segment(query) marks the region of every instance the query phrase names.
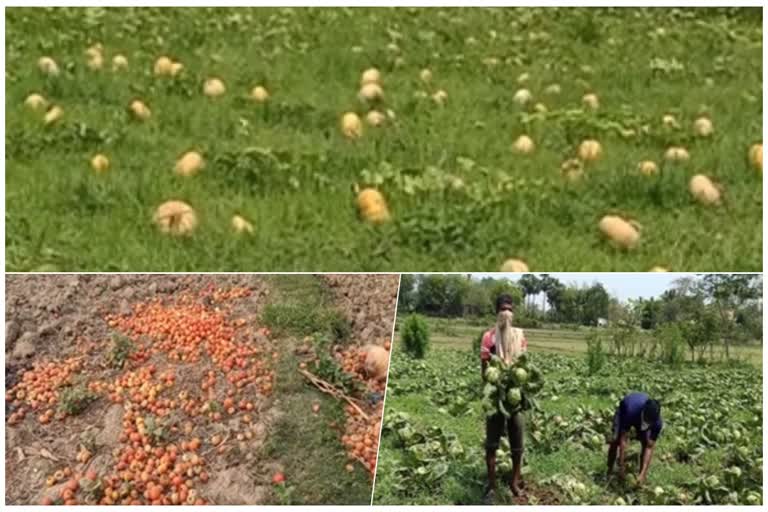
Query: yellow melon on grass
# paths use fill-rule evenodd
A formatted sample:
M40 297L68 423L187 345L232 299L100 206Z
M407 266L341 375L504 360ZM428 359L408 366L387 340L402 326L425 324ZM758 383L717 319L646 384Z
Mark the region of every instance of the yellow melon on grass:
M584 173L584 167L582 161L578 159L575 158L564 161L561 165L561 173L562 177L568 181L574 182L579 180L583 177Z
M44 75L54 76L58 75L60 71L58 65L54 59L47 56L38 58L38 68Z
M371 110L366 116L366 121L369 125L374 127L378 127L384 124L387 119L386 115L376 110Z
M698 174L691 179L689 183L689 190L692 196L700 203L704 205L711 206L719 205L721 202L721 188L713 182L710 178L702 174Z
M44 124L49 125L53 124L57 122L63 118L64 112L60 106L55 105L51 107L46 113L44 117Z
M190 205L182 201L174 200L170 200L160 205L156 210L153 217L154 222L161 232L176 236L182 236L191 234L198 225L198 219L197 215Z
M599 107L599 99L597 95L593 93L589 93L582 97L582 105L586 108L590 110L597 110Z
M686 148L681 147L677 147L673 146L673 147L668 148L665 154L665 158L667 161L674 162L682 163L686 162L690 160L690 155Z
M151 118L151 111L147 105L143 101L136 99L131 102L129 109L134 118L141 121L145 121Z
M374 82L364 83L360 89L358 94L358 98L363 102L372 102L379 101L383 99L383 89L378 83Z
M226 93L226 88L222 80L215 78L209 78L204 82L203 91L206 96L211 97L217 97L221 96Z
M667 268L659 266L653 266L649 271L649 272L658 273L669 272L669 270Z
M92 46L86 50L87 66L90 70L96 71L103 68L104 61L103 48L100 44L95 44L97 45Z
M255 87L251 91L251 98L258 103L265 103L269 98L269 94L266 88L260 85Z
M231 222L231 226L234 231L238 234L253 234L254 230L253 225L240 215L233 215Z
M91 159L90 163L92 170L98 174L105 173L109 169L110 165L109 158L102 154L95 154Z
M705 117L700 117L694 121L693 126L693 130L695 135L699 137L708 137L712 135L714 131L714 127L712 122L709 118Z
M177 62L173 62L170 68L170 74L172 77L176 77L178 75L183 71L184 67L183 63Z
M364 220L373 224L381 224L389 221L391 217L388 206L384 197L378 190L371 188L366 188L359 192L356 201L359 214Z
M427 84L431 82L433 78L433 74L431 70L426 68L421 70L419 76L421 81Z
M363 127L361 119L356 113L349 112L342 115L340 126L341 126L341 130L344 136L350 139L357 139L361 137L363 132Z
M176 163L173 171L178 175L186 177L195 175L203 169L205 164L203 157L198 151L188 151L182 155Z
M518 273L524 273L529 272L529 268L526 262L519 259L507 259L502 265L500 269L501 272Z
M622 249L631 249L637 246L640 239L640 226L635 222L616 215L607 215L601 219L598 226L601 233L615 246Z
M585 162L590 162L595 161L601 158L603 153L603 150L601 145L598 141L589 139L591 140L586 140L581 143L578 149L578 155L581 160Z
M521 89L515 92L512 100L520 106L524 106L528 104L528 103L532 101L533 97L532 93L527 89Z
M658 166L655 162L648 160L638 163L638 169L641 174L645 176L652 176L658 174L659 170Z
M445 104L448 98L448 93L444 90L441 89L437 91L432 95L432 100L437 104L441 106Z
M45 109L48 105L48 101L41 95L36 93L32 93L26 98L24 102L25 106L35 111L39 111Z
M172 72L173 60L166 56L161 56L155 61L153 69L155 75L160 76L171 76Z
M513 149L516 153L526 155L533 153L535 150L535 143L528 135L522 135L517 138L513 144Z
M376 68L369 68L364 71L361 76L360 85L363 86L370 83L381 84L381 72Z
M112 62L112 71L119 71L124 70L128 68L128 61L126 57L122 54L118 54L113 57Z

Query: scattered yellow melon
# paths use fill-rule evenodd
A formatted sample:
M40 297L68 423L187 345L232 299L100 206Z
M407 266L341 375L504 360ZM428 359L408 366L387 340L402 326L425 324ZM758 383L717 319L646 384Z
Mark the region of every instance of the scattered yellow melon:
M671 147L667 149L665 155L665 159L672 162L686 162L690 159L690 155L686 148L680 147Z
M148 120L151 116L151 111L147 105L142 101L137 99L131 102L129 109L134 117L139 120L144 121Z
M714 131L714 127L712 122L709 118L705 117L700 117L694 121L693 130L696 135L700 137L708 137L712 135Z
M521 106L525 106L532 101L533 97L532 93L527 89L520 89L514 94L513 99L514 102Z
M172 72L173 60L166 56L161 56L155 61L154 68L154 74L158 76L171 76Z
M502 265L500 269L501 272L518 273L524 273L529 272L529 268L527 264L523 261L518 259L507 259Z
M178 175L186 177L195 175L203 169L205 164L202 155L196 151L188 151L175 163L174 172Z
M104 63L103 48L100 44L96 44L86 50L87 66L90 70L94 70L94 71L102 69Z
M426 69L422 69L419 75L421 81L425 83L429 83L431 82L433 78L433 74L431 70L424 68Z
M602 218L599 223L599 229L603 235L607 238L616 246L622 249L632 249L638 244L640 237L639 226L634 222L615 215L607 215Z
M380 224L389 221L391 217L385 198L378 190L371 188L367 188L359 192L357 198L357 205L359 213L363 219L374 224Z
M113 71L117 71L124 70L128 68L128 61L126 57L122 54L118 54L113 57L112 62L112 67Z
M348 138L353 139L357 139L362 136L363 128L362 122L359 116L351 111L342 116L341 123L341 132Z
M638 169L641 174L645 176L652 176L658 174L659 170L658 166L655 162L648 160L639 162Z
M170 74L172 77L176 77L178 75L183 71L184 67L183 63L177 62L173 62L171 65L170 70Z
M101 154L95 154L91 159L90 163L92 170L98 174L105 173L109 169L110 165L109 159L105 155Z
M386 120L387 120L387 116L381 112L375 110L371 110L366 116L366 121L370 126L377 127L383 125Z
M258 103L262 103L266 102L269 98L269 94L265 87L260 85L253 88L251 92L251 98Z
M662 118L662 124L668 128L675 129L679 128L679 124L675 116L670 114L665 114Z
M47 111L44 117L44 125L50 125L57 122L63 117L64 113L63 109L60 106L54 105Z
M370 82L363 85L360 90L358 94L359 99L364 102L372 102L381 100L383 97L383 91L381 87L378 83L374 82Z
M211 97L218 97L226 93L226 88L222 80L215 78L209 78L204 82L203 91L206 96Z
M566 180L574 182L582 178L584 173L584 167L582 161L574 158L575 159L569 159L565 161L561 164L561 174Z
M707 176L699 174L693 177L689 183L689 191L696 200L702 204L710 206L720 204L721 200L721 192L719 187Z
M535 143L529 136L525 135L520 135L513 144L513 149L516 153L525 155L533 153L535 150Z
M154 213L153 219L160 231L164 233L178 236L189 235L194 231L198 224L198 220L197 215L190 205L182 201L175 200L171 200L160 205Z
M436 104L441 105L441 106L445 104L448 98L448 93L444 90L441 89L437 91L432 95L432 99Z
M46 75L53 76L58 75L60 71L58 66L54 59L50 57L45 56L38 59L38 67L41 72Z
M29 108L34 111L38 111L42 110L48 106L48 101L41 95L36 93L32 93L25 99L24 104Z
M591 140L586 140L581 143L578 149L578 155L581 160L585 162L595 161L601 158L603 150L601 145L598 141L589 139Z
M561 94L561 86L558 84L551 84L545 88L545 94L550 95L557 95Z
M749 160L752 165L762 174L763 168L763 154L762 143L756 144L751 147L749 153Z
M369 68L363 72L361 77L360 84L362 86L371 83L377 84L381 85L381 74L379 70L375 68Z
M240 215L235 215L232 217L231 224L232 228L236 233L241 234L252 234L254 231L253 225Z
M658 273L669 272L669 270L667 268L659 266L655 266L650 269L649 272Z
M582 103L585 108L592 110L597 110L599 107L599 99L597 95L593 93L589 93L582 97Z

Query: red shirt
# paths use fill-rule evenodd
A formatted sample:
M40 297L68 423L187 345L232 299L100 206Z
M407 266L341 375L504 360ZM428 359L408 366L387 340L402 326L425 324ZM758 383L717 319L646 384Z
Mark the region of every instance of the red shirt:
M489 361L492 355L496 353L495 331L495 327L485 332L482 339L480 354L481 361ZM521 345L523 351L527 351L527 341L525 337L522 338Z

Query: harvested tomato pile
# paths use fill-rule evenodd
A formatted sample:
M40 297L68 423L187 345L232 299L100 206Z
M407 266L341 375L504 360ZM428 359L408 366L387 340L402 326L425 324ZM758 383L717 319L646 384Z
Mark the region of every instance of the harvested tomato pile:
M372 478L375 473L383 407L383 396L386 384L385 380L369 377L365 370L366 352L359 348L351 348L336 353L335 355L343 370L366 384L366 388L369 394L378 395L381 399L372 404L368 404L365 411L367 418L361 415L359 411L350 405L345 406L346 419L345 432L342 438L342 442L346 448L349 458L359 461L369 472ZM351 471L351 465L346 468Z
M33 411L43 411L38 417L39 422L43 424L49 423L55 414L61 420L67 415L62 411L57 414L54 410L58 402L61 388L71 385L73 375L81 369L81 358L70 358L65 360L36 364L34 368L24 373L20 382L6 392L6 400L14 407L14 412L9 415L8 424L15 425L24 419L28 408Z
M207 505L202 488L209 478L207 457L226 453L230 447L222 435L210 435L209 426L219 425L224 415L235 417L243 429L236 437L250 439L253 416L258 410L257 395L269 396L273 391L274 371L270 368L278 353L271 352L263 341L267 329L254 330L243 318L232 318L229 302L251 294L247 288L216 289L210 288L196 294L182 293L167 303L157 300L136 304L128 315L108 315L105 319L109 326L131 340L132 351L125 368L116 376L84 382L90 396L105 398L123 409L122 428L112 453L114 467L100 475L87 466L93 454L83 447L77 457L78 465L58 470L47 478L49 489L40 504ZM39 365L23 374L19 383L5 394L14 407L8 423L14 424L24 420L27 410L41 411L40 424L50 422L62 388L74 385L74 375L83 369L79 358L72 358ZM195 373L189 365L178 373L187 380L179 378L175 369L194 362L199 367L208 363L210 369Z

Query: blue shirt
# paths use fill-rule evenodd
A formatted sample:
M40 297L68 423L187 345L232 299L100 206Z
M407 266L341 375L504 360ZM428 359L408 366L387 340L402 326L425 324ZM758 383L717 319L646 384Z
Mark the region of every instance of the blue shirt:
M628 432L632 426L637 433L639 439L648 434L641 431L642 411L649 399L647 394L638 392L634 392L625 396L620 403L618 411L618 426L621 433ZM663 427L663 423L660 414L658 420L649 427L650 439L656 441Z

